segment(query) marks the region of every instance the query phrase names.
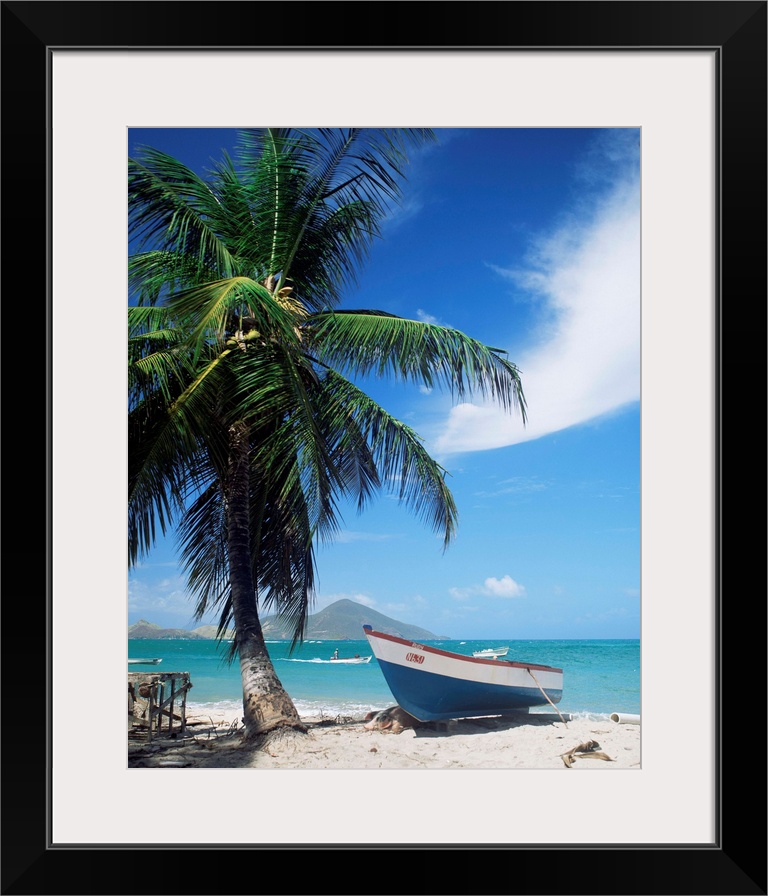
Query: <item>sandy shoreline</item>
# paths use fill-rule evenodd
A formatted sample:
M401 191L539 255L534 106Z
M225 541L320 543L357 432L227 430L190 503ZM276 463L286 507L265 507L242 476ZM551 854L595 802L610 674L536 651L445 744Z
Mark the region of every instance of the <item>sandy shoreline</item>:
M207 712L204 716L188 715L186 737L170 739L164 734L147 743L146 736L128 735L128 767L306 769L555 769L600 772L641 768L641 732L639 724L623 724L608 720L595 721L583 718L561 721L555 713L457 720L407 728L399 734L378 730L365 730L365 718L304 719L309 729L307 737L272 740L266 748L247 748L242 745L237 715Z

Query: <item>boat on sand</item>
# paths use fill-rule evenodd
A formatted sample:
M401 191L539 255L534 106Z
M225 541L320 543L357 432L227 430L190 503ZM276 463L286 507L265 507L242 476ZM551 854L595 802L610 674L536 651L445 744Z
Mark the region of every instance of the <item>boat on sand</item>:
M461 655L376 631L368 624L363 629L397 704L420 721L472 718L510 713L548 704L554 705L561 700L563 689L563 670L552 666L490 658Z

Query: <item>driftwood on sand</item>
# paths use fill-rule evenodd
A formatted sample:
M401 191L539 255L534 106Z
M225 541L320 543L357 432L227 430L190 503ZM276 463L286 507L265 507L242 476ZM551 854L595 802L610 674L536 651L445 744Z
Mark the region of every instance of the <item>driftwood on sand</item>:
M600 750L600 744L596 741L590 740L583 743L560 755L564 763L568 768L572 767L577 758L588 758L599 759L609 761L614 761L613 758Z

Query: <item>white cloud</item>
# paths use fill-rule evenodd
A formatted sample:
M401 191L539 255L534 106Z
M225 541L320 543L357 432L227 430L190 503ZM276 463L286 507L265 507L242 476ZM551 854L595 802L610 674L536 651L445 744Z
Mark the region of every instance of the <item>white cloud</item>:
M500 579L493 577L486 578L482 584L461 588L450 588L449 592L455 599L460 600L479 595L506 598L515 598L524 596L525 588L514 580L507 574Z
M440 323L439 319L431 314L420 308L417 311L417 318L421 321L428 324L438 324Z
M509 598L519 597L523 595L525 590L523 586L514 581L508 574L500 579L490 577L485 580L484 585L486 592L494 596Z
M578 220L574 215L553 234L539 241L527 270L499 271L540 305L540 324L529 348L510 356L520 369L528 407L528 423L524 428L518 414L503 413L495 404L463 403L453 407L433 438L436 455L493 448L528 441L618 410L640 397L640 218L639 179L633 159L628 171L587 213L581 205Z

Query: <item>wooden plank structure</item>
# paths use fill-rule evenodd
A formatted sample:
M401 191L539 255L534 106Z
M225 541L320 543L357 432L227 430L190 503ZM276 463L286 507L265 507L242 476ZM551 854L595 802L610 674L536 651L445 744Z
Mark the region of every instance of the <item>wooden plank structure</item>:
M128 729L137 726L147 729L147 738L150 742L154 735L160 735L163 731L163 722L166 722L165 730L169 736L174 732L174 722L179 733L183 735L186 729L186 705L187 693L192 686L189 672L170 672L156 673L139 672L128 674Z

